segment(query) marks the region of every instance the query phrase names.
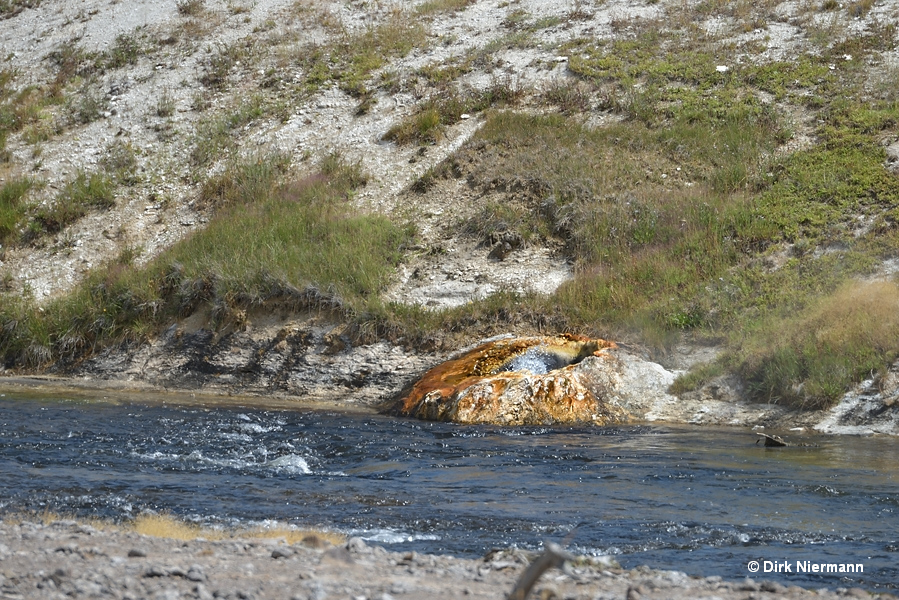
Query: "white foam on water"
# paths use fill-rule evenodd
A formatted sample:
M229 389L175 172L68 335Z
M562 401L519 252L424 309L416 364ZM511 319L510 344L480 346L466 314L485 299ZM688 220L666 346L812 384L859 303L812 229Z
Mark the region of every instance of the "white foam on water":
M312 474L307 458L296 454L287 454L268 461L262 462L240 458L222 458L210 457L197 450L186 455L157 452L145 454L135 452L131 455L145 460L171 462L183 462L193 463L205 466L243 470L249 470L270 469L280 473L299 475ZM345 474L337 472L329 475L345 476Z
M411 533L393 530L394 529L372 529L370 530L353 530L349 532L349 536L358 537L366 541L374 542L384 544L389 544L404 543L416 541L436 541L442 538L435 534Z
M308 462L301 456L289 454L289 455L282 456L267 462L265 466L275 469L281 472L292 474L311 474L312 472L308 465Z
M217 434L221 438L236 441L250 442L253 438L249 435L245 433L239 433L221 432Z
M240 424L239 427L243 432L248 433L265 433L273 431L277 428L273 427L268 427L261 425L257 423L247 423L243 424Z

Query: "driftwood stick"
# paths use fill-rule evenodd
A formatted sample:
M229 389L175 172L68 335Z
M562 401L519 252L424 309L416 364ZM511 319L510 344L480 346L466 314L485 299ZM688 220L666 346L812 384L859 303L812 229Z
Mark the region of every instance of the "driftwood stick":
M572 554L563 549L560 545L546 540L544 544L544 552L527 567L518 580L515 587L509 595L507 600L525 600L542 574L553 567L560 568L567 562L575 558Z

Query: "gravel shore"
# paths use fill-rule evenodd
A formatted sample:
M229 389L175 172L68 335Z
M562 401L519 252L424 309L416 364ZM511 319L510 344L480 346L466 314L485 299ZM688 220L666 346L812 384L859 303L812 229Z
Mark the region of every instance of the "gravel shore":
M354 537L338 547L313 535L294 545L278 539L231 538L223 540L197 539L186 541L147 536L115 528L99 528L67 519L48 523L25 521L0 523L0 598L94 598L175 600L181 598L285 599L324 600L329 598L382 600L410 598L434 600L464 598L505 599L532 557L517 549L494 551L480 560L389 551ZM722 600L784 598L895 598L889 594L873 595L861 589L810 590L763 580L724 581L719 577L696 578L677 571L656 571L643 567L624 571L612 563L594 559L578 560L565 571L550 570L538 581L530 597L544 599L670 599L717 598Z

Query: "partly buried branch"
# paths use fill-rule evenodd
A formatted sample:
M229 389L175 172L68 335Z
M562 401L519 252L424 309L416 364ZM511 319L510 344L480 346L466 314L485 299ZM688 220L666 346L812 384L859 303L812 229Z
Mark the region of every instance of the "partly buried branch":
M544 572L552 568L562 568L566 561L572 561L575 557L561 546L553 542L545 541L544 546L544 552L535 560L529 566L522 574L507 600L525 600L538 580Z

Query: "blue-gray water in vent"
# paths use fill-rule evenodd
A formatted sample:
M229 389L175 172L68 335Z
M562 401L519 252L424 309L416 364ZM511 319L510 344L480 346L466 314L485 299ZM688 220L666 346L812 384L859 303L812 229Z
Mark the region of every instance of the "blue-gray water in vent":
M0 396L0 513L53 511L68 515L126 520L144 511L163 511L212 526L269 523L333 528L396 549L477 557L496 547L538 548L543 540L561 541L570 535L570 549L581 554L613 554L625 568L641 565L737 579L748 576L813 587L859 586L869 589L889 588L899 582L899 482L894 474L899 440L890 438L804 436L817 447L763 448L749 430L651 425L600 428L460 426L344 413L48 400ZM864 572L847 576L795 573L797 561L862 564ZM788 562L793 572L751 574L746 567L751 560Z
M537 346L529 349L513 358L499 370L499 372L514 371L529 371L534 374L545 374L551 371L567 366L569 363L557 355Z

